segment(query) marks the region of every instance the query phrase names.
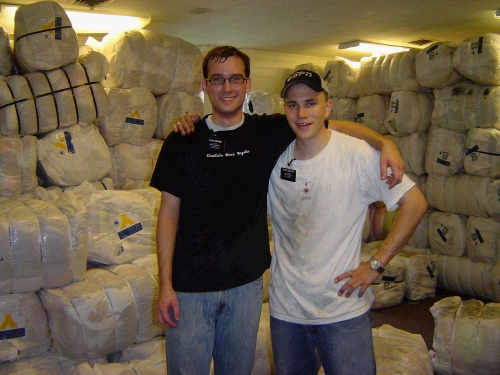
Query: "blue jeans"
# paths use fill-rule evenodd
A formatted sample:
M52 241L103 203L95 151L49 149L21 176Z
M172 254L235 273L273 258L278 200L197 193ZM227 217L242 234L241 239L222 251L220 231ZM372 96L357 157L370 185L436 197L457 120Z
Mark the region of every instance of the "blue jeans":
M326 375L336 374L341 375L375 375L375 360L371 330L370 311L368 311L361 316L340 322L322 325L304 325L287 322L271 317L270 323L273 353L276 375L316 375L319 368L318 355Z
M213 356L215 375L250 375L253 366L256 348L256 340L262 305L263 278L261 277L254 281L244 285L230 289L216 292L188 293L177 293L180 311L180 319L177 323L177 328L166 329L167 375L208 375L210 371L210 364ZM172 319L174 314L170 311Z

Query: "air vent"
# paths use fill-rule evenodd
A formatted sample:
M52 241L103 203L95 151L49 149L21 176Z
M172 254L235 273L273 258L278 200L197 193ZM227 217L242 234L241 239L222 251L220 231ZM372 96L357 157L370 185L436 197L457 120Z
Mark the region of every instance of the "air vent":
M102 7L107 6L114 2L116 0L66 0L68 4L75 5L92 8L98 7Z
M420 40L416 40L408 42L408 44L412 44L418 46L423 46L434 42L433 40L425 39L418 39Z

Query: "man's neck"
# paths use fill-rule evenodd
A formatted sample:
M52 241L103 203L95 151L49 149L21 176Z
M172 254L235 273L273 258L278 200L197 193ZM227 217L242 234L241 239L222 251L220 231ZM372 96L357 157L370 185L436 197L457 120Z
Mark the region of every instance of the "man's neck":
M317 155L325 148L329 141L331 133L327 128L316 137L312 139L302 140L297 138L294 149L293 156L298 160L306 160L314 158Z
M233 114L222 114L215 112L210 116L211 121L215 124L221 127L232 127L238 124L242 121L243 117L243 113L244 112L240 111Z

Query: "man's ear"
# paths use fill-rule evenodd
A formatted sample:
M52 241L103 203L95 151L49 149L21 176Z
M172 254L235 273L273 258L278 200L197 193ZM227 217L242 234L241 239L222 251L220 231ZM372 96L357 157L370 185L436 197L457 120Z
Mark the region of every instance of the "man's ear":
M202 92L203 91L206 95L207 86L207 82L205 78L204 77L201 81Z
M250 92L251 90L251 79L249 76L246 81L246 93Z
M329 116L332 110L333 104L331 100L332 99L328 99L326 104L325 113L325 118L327 119Z

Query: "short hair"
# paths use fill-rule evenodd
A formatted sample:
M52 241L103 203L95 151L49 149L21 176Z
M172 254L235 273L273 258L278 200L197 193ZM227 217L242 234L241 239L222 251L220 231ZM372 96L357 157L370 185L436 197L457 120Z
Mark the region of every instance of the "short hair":
M208 78L208 65L211 60L217 63L222 63L226 61L230 57L238 57L243 61L244 65L244 72L246 77L250 77L250 60L248 56L244 53L234 47L225 45L212 48L205 56L203 62L202 69L203 67L203 74L204 78Z

